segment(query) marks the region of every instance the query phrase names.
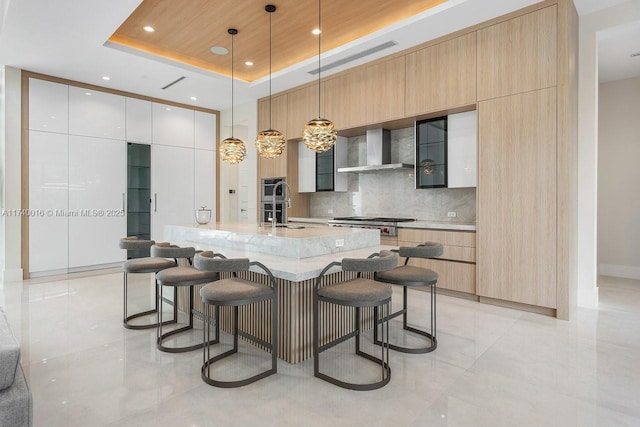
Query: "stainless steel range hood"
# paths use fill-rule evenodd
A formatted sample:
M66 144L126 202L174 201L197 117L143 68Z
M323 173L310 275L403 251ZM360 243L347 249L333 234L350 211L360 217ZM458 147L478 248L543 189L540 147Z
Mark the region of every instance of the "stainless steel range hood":
M390 130L379 128L377 129L371 129L366 131L367 162L366 166L345 167L337 169L337 172L348 173L346 172L357 173L404 169L413 169L415 165L402 163L390 163L391 159L391 153Z

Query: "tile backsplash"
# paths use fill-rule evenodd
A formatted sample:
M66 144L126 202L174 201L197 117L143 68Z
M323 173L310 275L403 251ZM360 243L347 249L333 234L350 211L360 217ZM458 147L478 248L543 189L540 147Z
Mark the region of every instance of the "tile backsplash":
M476 222L476 188L455 188L415 189L414 171L410 169L390 171L382 171L370 173L348 173L348 191L339 193L329 192L311 193L311 216L316 217L357 216L389 216L415 218L419 220L435 220L459 222ZM391 163L414 163L414 127L391 131ZM360 166L366 164L366 136L348 138L348 166ZM457 216L453 219L447 216L447 212L456 212Z

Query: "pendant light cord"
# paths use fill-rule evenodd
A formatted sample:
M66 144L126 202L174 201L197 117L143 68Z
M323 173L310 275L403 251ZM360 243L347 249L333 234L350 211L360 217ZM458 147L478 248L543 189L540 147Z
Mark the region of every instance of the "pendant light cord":
M321 118L321 32L322 34L321 25L321 0L318 0L318 28L319 32L318 37L318 118Z
M272 129L272 11L269 14L269 48L270 46L269 53L269 129Z
M232 48L231 52L232 64L231 82L232 96L232 100L231 113L232 117L231 124L231 136L233 139L234 135L234 40L235 36L236 35L232 34Z

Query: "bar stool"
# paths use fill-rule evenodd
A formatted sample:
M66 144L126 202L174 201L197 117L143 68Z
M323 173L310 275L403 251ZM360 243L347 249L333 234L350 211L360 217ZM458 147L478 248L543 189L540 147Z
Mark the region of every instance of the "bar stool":
M128 274L135 273L153 273L154 275L159 271L177 266L176 262L165 258L151 257L127 259L123 265L123 275L124 293L123 310L124 314L123 319L123 326L128 329L145 329L154 328L157 326L156 322L138 325L133 325L128 323L133 319L157 313L158 307L158 295L157 280L155 283L155 308L130 315L128 315ZM135 236L121 238L119 242L120 249L140 251L141 250L148 251L151 246L155 244L155 241L139 239ZM166 321L165 324L176 323L176 317L172 320Z
M164 345L164 341L169 337L193 329L194 299L194 286L201 284L212 282L220 278L217 272L199 271L192 266L192 260L197 251L192 247L164 246L153 245L151 248L151 256L158 257L180 259L186 259L190 265L184 266L178 266L160 271L156 276L159 289L159 295L158 300L160 307L158 311L157 336L157 340L156 347L163 352L178 353L190 351L203 347L205 343L201 343L188 346L178 347L168 347ZM178 294L178 288L187 286L189 288L189 313L188 311L189 324L185 326L163 333L162 309L163 293L164 286L170 286L174 288L174 316L177 320Z
M429 342L429 346L418 348L410 348L389 343L389 348L400 352L417 354L431 352L437 348L436 329L436 287L439 274L433 270L416 266L408 265L410 258L434 258L443 254L443 245L435 242L427 242L414 247L400 247L397 251L400 257L406 257L405 264L388 271L380 272L375 274L375 280L403 287L403 308L389 316L389 320L402 315L403 319L403 329L427 338ZM431 326L429 332L408 326L407 322L408 312L407 304L409 287L431 287L430 292L431 296L430 321ZM374 340L376 344L383 345L377 338L377 325L374 332ZM377 313L374 309L374 318L379 319Z
M398 254L388 251L382 251L378 254L372 254L368 259L357 259L345 258L340 262L334 262L327 265L315 281L313 299L313 316L314 330L313 340L314 362L314 376L341 387L354 390L373 390L384 386L390 381L391 371L389 364L389 351L388 346L383 346L380 359L360 350L361 316L361 308L366 307L383 308L383 313L388 314L382 318L387 325L386 335L383 327L382 339L384 343L388 344L388 315L392 292L390 286L368 279L362 278L361 273L389 270L398 265ZM360 384L343 381L329 375L320 372L320 354L325 351L355 336L355 354L375 363L381 366L381 380L366 384ZM333 340L321 346L319 334L319 306L320 302L355 308L354 331ZM358 272L357 278L349 280L336 284L320 287L322 281L327 272L337 266L341 266L343 271Z
M234 273L232 277L219 280L201 287L200 294L204 303L215 307L215 319L216 339L210 340L211 321L206 321L203 342L207 343L203 352L203 364L201 370L201 377L206 383L217 387L232 388L244 386L276 373L277 369L278 334L278 318L277 283L271 271L262 264L245 258L233 259L227 259L222 255L208 251L197 254L195 258L195 267L200 270L219 273L224 272ZM240 380L224 381L211 378L211 368L214 364L231 355L238 353L238 336L263 347L271 354L271 368L252 376ZM238 311L239 307L267 300L271 301L271 343L238 328ZM233 307L233 348L211 358L210 349L212 343L219 343L219 313L220 307ZM249 271L251 266L256 266L263 270L268 277L270 286L236 277L237 272Z

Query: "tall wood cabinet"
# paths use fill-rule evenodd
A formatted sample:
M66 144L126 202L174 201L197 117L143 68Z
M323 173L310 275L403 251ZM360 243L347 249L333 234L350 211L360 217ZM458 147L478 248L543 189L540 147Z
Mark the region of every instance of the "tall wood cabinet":
M557 35L558 31L557 6L552 6L481 29L477 33L477 46L478 100L482 100L554 86L557 80Z
M477 216L478 220L478 294L482 296L556 309L556 88L549 88L485 101L479 103L479 171Z
M406 55L406 102L405 115L415 115L446 110L452 108L475 104L476 100L476 32L470 33Z

